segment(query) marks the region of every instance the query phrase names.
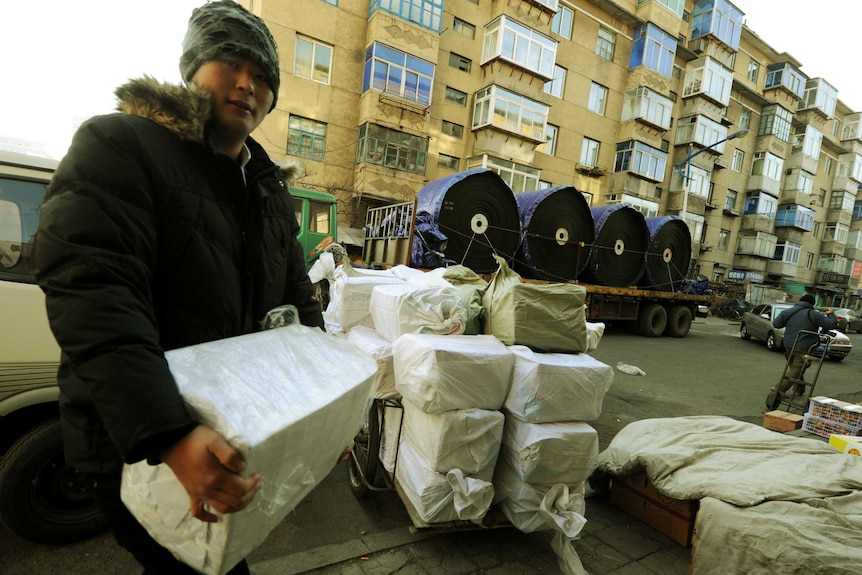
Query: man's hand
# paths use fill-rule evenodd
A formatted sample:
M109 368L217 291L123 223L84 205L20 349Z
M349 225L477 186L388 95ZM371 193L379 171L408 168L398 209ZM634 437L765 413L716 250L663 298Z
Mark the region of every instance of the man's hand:
M194 517L204 522L217 522L218 517L204 508L205 502L219 512L225 514L242 510L249 504L261 487L260 474L256 473L247 478L243 477L239 474L245 467L245 462L239 452L228 444L222 435L207 426L198 425L195 429L173 446L162 456L162 460L170 467L189 495L191 512Z
M829 307L824 310L824 313L828 315L830 314L834 314L834 309L831 307Z

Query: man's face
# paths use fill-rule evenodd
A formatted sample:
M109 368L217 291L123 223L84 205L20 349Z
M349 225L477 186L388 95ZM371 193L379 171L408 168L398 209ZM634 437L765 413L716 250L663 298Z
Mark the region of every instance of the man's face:
M252 61L237 55L223 55L219 59L209 60L202 64L191 79L193 83L211 93L214 107L212 127L219 138L224 138L229 142L244 141L253 130L257 128L269 111L275 98L270 86L265 80L263 69Z

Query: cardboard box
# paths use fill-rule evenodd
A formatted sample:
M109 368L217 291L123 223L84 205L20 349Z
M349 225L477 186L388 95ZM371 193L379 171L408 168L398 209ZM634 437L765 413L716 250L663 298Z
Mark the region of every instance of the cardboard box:
M862 437L834 434L830 436L829 444L844 453L858 456L862 455Z
M645 472L625 476L613 476L611 488L611 502L636 518L680 544L687 547L691 545L695 519L699 502L695 500L678 500L662 495L650 482Z
M774 410L764 414L763 428L784 433L796 430L801 428L803 424L803 416L798 414L794 414L781 410Z
M804 417L802 429L828 439L833 434L854 436L860 434L861 429L845 425L839 422L819 417L806 413Z
M858 430L862 428L862 406L845 402L822 396L818 396L810 399L808 414L820 418L836 422L844 426Z

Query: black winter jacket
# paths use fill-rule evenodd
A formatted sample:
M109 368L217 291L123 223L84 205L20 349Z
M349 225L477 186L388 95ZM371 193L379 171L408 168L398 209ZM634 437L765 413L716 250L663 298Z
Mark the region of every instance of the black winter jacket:
M811 332L817 332L820 327L826 330L837 329L837 320L834 314L827 315L816 310L810 302L799 301L792 307L786 309L773 319L773 326L777 328L786 328L783 337L783 344L786 350L791 350L796 342L796 349L805 352L819 343L819 337L811 333L799 333L804 331Z
M249 137L250 161L246 166L247 184L237 163L207 146L205 128L210 112L209 98L204 93L143 78L117 89L120 113L92 118L80 127L65 158L60 163L46 197L35 242L38 281L46 295L49 322L62 351L59 373L60 403L67 460L87 473L115 473L126 463L154 457L195 426L185 408L162 353L166 350L255 331L268 310L283 304L295 304L305 325L324 325L304 264L293 203L276 166L261 147Z

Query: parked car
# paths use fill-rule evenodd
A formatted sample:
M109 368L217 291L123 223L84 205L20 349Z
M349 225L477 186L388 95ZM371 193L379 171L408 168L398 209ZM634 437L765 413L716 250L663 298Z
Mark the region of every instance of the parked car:
M862 318L855 310L848 308L834 308L834 312L838 321L837 329L843 332L848 333L855 331L857 333L862 333ZM817 308L822 311L823 308Z
M785 328L774 328L773 319L784 310L793 306L788 303L769 303L756 306L750 311L744 313L741 319L740 328L740 337L747 340L752 338L765 342L768 349L774 351L780 351L784 349L783 342ZM831 338L826 349L826 355L830 360L841 361L850 353L852 346L850 339L843 333L837 330L830 330ZM824 347L820 346L814 350L816 355L822 353Z

